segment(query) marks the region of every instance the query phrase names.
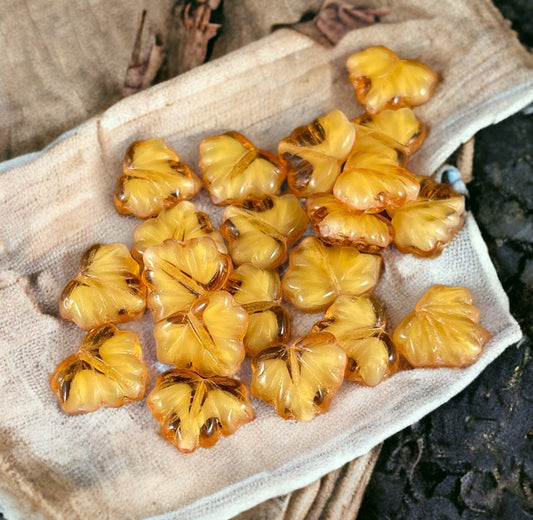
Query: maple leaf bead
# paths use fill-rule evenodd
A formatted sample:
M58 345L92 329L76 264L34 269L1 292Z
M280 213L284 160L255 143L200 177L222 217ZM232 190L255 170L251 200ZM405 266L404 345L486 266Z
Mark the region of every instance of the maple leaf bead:
M375 114L387 108L398 108L404 106L415 106L425 103L430 98L438 83L438 74L425 65L415 60L400 59L395 53L383 46L375 46L354 54L349 57L346 64L349 74L349 78L353 86L357 100L364 106L367 113Z
M166 145L163 140L157 138L144 141L136 141L130 145L126 153L123 164L123 172L118 180L115 192L115 204L118 211L125 214L132 214L143 219L157 215L163 208L173 206L182 200L191 198L201 189L201 181L189 167L181 162L176 152Z
M414 312L406 316L396 328L393 334L393 341L398 351L412 367L442 367L463 368L473 363L480 355L483 347L492 335L478 323L480 316L479 309L473 305L472 295L468 289L461 287L451 287L440 285L434 285L427 290L416 305Z
M320 312L326 310L338 296L344 294L357 296L370 291L377 285L381 269L382 260L379 255L362 253L353 247L341 246L328 246L315 237L306 237L299 245L291 251L289 258L289 266L282 280L282 285L284 296L299 309L305 312Z
M272 269L280 265L286 260L289 247L297 241L303 234L308 224L307 214L294 195L289 194L268 197L262 200L248 200L244 202L226 207L223 216L224 220L221 226L221 233L228 242L233 261L238 265L248 262L263 268Z
M356 137L355 127L340 110L335 110L312 121L309 125L297 128L289 136L278 143L278 154L282 164L287 169L287 181L291 192L300 197L306 197L312 194L330 192L343 164L353 147Z
M157 217L149 218L134 229L133 233L135 242L132 249L132 253L135 258L142 261L144 251L149 247L161 244L164 240L172 238L181 241L204 236L211 238L216 243L218 250L222 253L228 253L223 239L219 232L212 227L209 217L205 213L198 211L195 205L188 201L182 201L173 207L162 210Z
M462 226L464 221L465 199L463 195L455 192L451 186L446 184L439 184L429 178L423 178L421 182L421 189L416 200L390 212L392 216L391 224L394 229L394 241L397 248L404 253L410 253L420 256L432 258L438 256Z
M84 339L77 353L65 359L57 368L51 379L51 386L64 412L72 414L96 411L101 407L120 407L127 401L134 401L142 399L145 391L149 372L143 362L142 351L137 335L132 332L118 329L114 324L106 324L91 331Z
M216 205L225 205L253 198L261 199L267 196L276 194L285 178L285 173L276 156L266 151L258 149L242 135L236 132L227 132L225 134L205 139L200 143L200 160L199 164L204 173L203 178L205 186L209 193L212 201Z
M65 319L73 322L83 330L89 330L109 322L120 323L140 319L144 312L146 304L146 290L140 279L140 266L131 256L129 250L124 244L117 243L107 245L95 244L84 254L76 277L67 284L61 296L59 308L61 316Z
M168 239L158 246L152 246L145 250L143 257L145 268L142 275L143 280L149 290L147 301L155 323L179 312L187 312L195 300L209 292L218 290L223 287L232 268L231 260L228 255L224 254L219 251L215 242L210 237L199 237L182 242L172 239Z
M171 369L158 376L155 387L147 397L147 405L155 418L159 420L163 437L178 448L180 452L189 453L200 447L208 448L215 444L222 435L229 436L244 424L254 419L255 415L249 403L245 386L237 380L218 376L207 378L191 370Z
M216 291L205 294L194 301L188 311L178 312L157 323L154 328L158 360L164 363L174 365L178 368L189 368L207 376L216 375L231 376L237 373L245 356L243 339L247 330L248 322L248 314L227 291Z
M309 197L306 202L307 211L314 231L324 242L334 245L344 245L354 247L361 251L373 253L378 252L388 246L392 241L392 228L389 220L381 214L374 214L354 212L350 207L337 200L333 195L324 194Z
M343 382L346 363L346 353L336 342L334 336L328 333L312 333L297 339L290 345L277 345L260 351L252 360L253 371L251 389L252 394L274 407L279 415L285 419L295 419L301 421L309 421L318 415L327 411L331 401Z
M244 343L247 353L253 355L270 345L287 341L290 333L290 319L287 313L280 304L282 299L281 282L277 271L263 269L247 262L231 272L224 289L232 294L237 302L246 310L249 315L248 329L244 338Z
M371 213L379 213L385 210L395 209L411 201L416 200L420 187L418 180L412 173L398 165L396 161L384 156L370 153L361 152L352 154L347 160L342 173L335 182L333 193L335 197L355 211Z
M338 343L346 352L348 359L345 374L345 378L363 385L375 386L398 370L399 359L391 339L385 331L386 320L383 308L373 295L366 294L358 297L342 295L338 297L326 312L325 317L313 326L312 332L328 332L334 335Z

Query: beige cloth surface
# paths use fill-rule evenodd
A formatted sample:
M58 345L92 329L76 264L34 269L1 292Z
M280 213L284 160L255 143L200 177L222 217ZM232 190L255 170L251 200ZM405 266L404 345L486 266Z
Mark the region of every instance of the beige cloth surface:
M432 128L429 137L410 165L415 172L431 174L450 153L482 127L506 117L533 100L533 59L520 45L490 2L389 0L391 14L387 23L350 33L334 50L325 50L303 36L286 29L163 84L120 102L101 115L77 128L42 153L5 165L0 175L0 295L5 308L0 317L0 381L3 397L0 407L0 503L8 518L159 518L227 518L269 498L306 485L357 456L449 399L472 381L481 370L521 335L472 216L448 249L436 260L417 259L391 249L384 254L385 270L376 293L386 304L390 326L396 325L431 283L468 286L482 312L482 323L495 335L478 361L466 370L416 370L401 372L373 390L345 382L329 413L305 424L281 420L270 407L254 399L257 419L211 449L184 456L157 434L157 424L142 402L71 418L60 411L47 383L57 363L76 350L84 333L57 317L57 303L61 290L75 272L82 254L92 243L131 242L131 232L139 220L119 215L113 207L113 192L126 146L133 140L159 136L168 141L189 165L197 165L199 139L230 129L241 131L260 147L274 150L278 139L317 116L337 106L353 117L359 112L343 67L348 54L374 44L385 44L403 56L418 58L440 72L444 78L431 102L415 111ZM155 362L150 316L125 326L139 332L154 377L160 366ZM319 316L296 316L296 330L305 331ZM205 193L195 199L201 207L208 208ZM243 367L242 378L249 382L249 368Z

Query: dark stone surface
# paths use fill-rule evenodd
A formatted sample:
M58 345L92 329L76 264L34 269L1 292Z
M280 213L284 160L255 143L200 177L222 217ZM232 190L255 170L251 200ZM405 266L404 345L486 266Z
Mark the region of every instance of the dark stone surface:
M512 313L520 323L525 336L518 345L510 347L483 372L468 388L430 415L386 441L365 495L358 520L410 519L483 520L492 519L533 520L533 365L531 361L533 342L533 115L518 114L499 124L483 130L476 137L473 181L469 186L472 210L477 220L502 283L510 299ZM500 1L494 2L512 22L524 44L533 46L533 2L526 0Z

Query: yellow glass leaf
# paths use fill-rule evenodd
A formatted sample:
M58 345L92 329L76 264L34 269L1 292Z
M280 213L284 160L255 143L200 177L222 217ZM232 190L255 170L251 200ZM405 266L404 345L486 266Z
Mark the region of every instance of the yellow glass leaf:
M405 166L409 155L408 148L377 130L359 124L356 125L357 139L351 154L370 153L383 156L387 158L401 166Z
M143 254L145 268L142 278L150 290L148 297L148 305L156 323L178 312L187 312L194 301L199 297L211 291L215 291L222 288L231 270L231 261L228 255L221 253L212 239L208 237L199 237L182 242L172 239L165 240L161 245L149 247Z
M365 114L355 120L359 140L359 132L363 127L380 138L385 143L391 140L404 148L407 155L414 153L422 144L427 134L427 129L416 117L412 110L407 107L394 110L384 110L378 114L373 115ZM362 152L366 150L361 147Z
M479 356L485 343L490 339L491 334L479 324L479 309L473 305L471 293L465 288L434 285L424 294L415 307L415 311L404 318L394 331L393 341L399 353L414 367L454 367L461 368L472 364Z
M330 192L345 160L353 147L356 135L355 127L340 110L334 110L328 114L318 118L306 126L295 129L290 136L279 142L278 149L278 154L287 172L287 179L291 192L300 197L305 197L317 193Z
M95 244L84 254L76 277L68 283L63 292L60 301L60 313L63 318L72 321L85 331L110 322L120 323L139 319L143 315L146 304L146 290L140 279L140 266L131 256L129 250L124 244L117 243L106 245Z
M161 244L166 239L173 238L180 241L184 241L194 238L205 236L212 238L215 242L220 252L228 253L223 239L219 232L212 227L209 217L205 213L198 211L194 204L188 201L183 201L171 208L163 209L157 217L148 219L135 228L133 233L135 242L132 251L133 256L141 262L143 253L148 247Z
M281 300L281 282L277 272L261 268L249 263L241 265L231 273L226 284L225 289L231 293L235 299L249 313L249 320L248 329L244 341L245 348L251 356L263 349L274 344L285 342L288 338L290 333L290 319L286 312L280 304Z
M64 360L57 368L51 379L51 386L63 410L71 414L95 411L101 407L120 407L127 401L142 400L145 392L149 372L143 362L142 352L138 337L135 333L118 329L114 324L106 324L93 330L85 337L78 352Z
M367 113L375 114L386 108L397 108L405 105L414 106L425 103L431 96L438 83L438 74L425 65L417 61L400 59L397 55L385 47L381 46L375 46L351 55L346 62L350 80L354 87L356 98L365 108Z
M420 186L414 175L407 170L401 167L393 160L381 155L361 152L351 155L344 167L343 172L336 181L333 191L335 197L349 206L355 211L373 213L378 213L385 210L394 209L416 199Z
M173 369L165 372L158 377L155 387L147 397L147 405L155 417L160 421L162 435L182 452L193 452L198 446L207 448L215 444L222 435L227 436L232 434L242 425L254 419L255 415L248 401L246 388L239 381L224 377L206 378L190 370Z
M188 311L179 312L157 323L154 329L158 358L161 362L174 365L179 368L189 368L207 376L215 375L232 376L238 371L245 356L243 340L248 324L248 314L227 291L214 291L196 299Z
M455 192L452 187L446 184L439 184L429 178L425 178L421 183L420 193L416 201L406 204L392 213L392 225L394 229L394 241L399 250L405 253L411 253L425 257L437 257L446 245L450 242L457 231L462 227L464 220L465 201L464 196Z
M301 310L305 312L319 312L325 310L339 296L343 294L357 296L372 290L378 282L382 261L381 256L363 253L352 247L342 246L328 246L315 237L306 237L299 245L291 251L289 259L289 266L283 278L282 285L284 295L292 303Z
M203 180L214 204L219 205L241 202L249 198L261 199L267 196L276 194L285 178L285 174L276 156L263 150L257 148L243 136L236 132L227 132L225 134L205 139L200 143L200 167L204 173Z
M228 242L233 261L237 264L249 262L260 267L270 269L278 266L286 260L288 248L299 239L307 227L308 221L306 214L295 195L288 195L268 197L262 200L250 200L238 205L228 206L224 212L224 221L221 227L222 234Z
M333 195L325 194L309 197L306 202L307 211L314 231L327 244L352 246L362 251L369 252L377 252L388 246L392 240L392 228L388 219L379 214L359 213L355 212L348 206L337 200Z
M313 326L312 332L328 332L334 335L338 343L346 352L348 359L345 374L347 379L369 386L375 386L397 371L399 359L391 339L385 331L385 314L383 308L374 296L366 294L358 297L341 295L328 309L324 318Z
M123 166L123 172L117 183L115 194L115 204L119 212L126 214L132 214L141 218L146 218L156 215L165 207L174 206L178 201L192 198L201 189L201 182L195 174L188 166L181 162L177 154L160 139L152 139L145 141L135 141L128 149L125 156Z
M313 333L299 338L289 346L279 345L268 348L258 353L252 360L253 375L251 385L252 394L273 406L279 415L285 419L292 418L301 421L307 421L328 410L330 403L343 381L346 362L346 353L336 342L334 336L328 333Z

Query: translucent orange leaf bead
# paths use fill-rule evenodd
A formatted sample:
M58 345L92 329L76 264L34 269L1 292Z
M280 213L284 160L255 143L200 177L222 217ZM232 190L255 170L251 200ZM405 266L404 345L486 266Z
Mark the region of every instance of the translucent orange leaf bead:
M370 153L385 157L404 167L409 156L409 149L398 142L375 129L369 128L360 124L356 125L357 131L357 140L351 154Z
M206 236L214 240L220 252L228 253L223 239L219 232L212 227L209 217L205 213L198 211L194 204L188 201L183 201L171 208L163 209L157 217L148 219L135 228L133 233L135 242L132 251L133 256L141 261L145 250L149 247L160 244L167 239L173 238L179 241L184 241L194 238Z
M227 291L214 291L197 298L188 311L179 312L157 323L154 329L158 358L161 362L174 365L179 368L189 368L207 376L216 375L231 376L237 373L245 356L243 340L248 324L248 314Z
M145 269L143 273L143 279L150 290L148 297L148 305L151 310L155 323L179 312L188 312L193 302L199 297L211 291L215 291L222 288L231 270L231 261L228 255L219 252L214 241L208 237L199 237L183 242L172 239L165 240L161 245L149 247L143 254Z
M219 205L241 202L249 198L261 199L267 196L276 194L285 178L285 174L276 156L263 150L257 148L243 136L236 132L229 132L221 135L204 139L200 144L200 167L204 173L203 180L214 204Z
M119 323L138 319L143 315L146 304L146 290L140 279L140 266L131 256L129 250L124 244L117 243L106 245L95 244L83 256L76 278L69 282L63 291L60 302L60 313L63 318L72 321L82 329L89 330L109 322Z
M160 421L162 435L182 452L192 452L198 447L207 448L215 444L222 435L227 436L232 434L242 425L254 419L255 415L248 401L246 388L239 381L224 377L206 378L190 370L173 369L165 372L158 377L155 387L147 397L147 405L155 417Z
M261 351L253 358L252 365L253 373L251 385L251 393L273 406L282 418L308 421L328 410L330 403L343 381L346 362L346 353L336 342L334 336L328 333L313 333L299 338L289 346L283 345L274 346Z
M390 209L395 209L411 201L416 200L420 186L414 175L404 168L400 167L396 161L381 155L361 152L352 154L344 166L343 173L338 177L333 190L335 197L349 206L355 211L373 213L378 213Z
M392 240L392 228L389 220L380 214L374 214L354 212L350 207L337 200L333 195L325 194L309 197L306 202L307 211L314 231L327 244L352 246L362 251L369 252L377 252L388 246Z
M478 308L473 305L471 293L465 288L434 285L424 294L415 307L415 311L404 318L394 331L393 341L400 354L414 367L452 367L461 368L472 364L479 356L485 343L490 339L491 333L478 324L480 315Z
M372 290L377 283L380 273L382 258L377 255L362 253L353 247L341 246L328 246L315 237L306 237L300 245L292 250L289 259L289 266L283 278L282 286L285 297L303 312L319 312L325 310L339 296L343 294L357 296Z
M114 324L106 324L90 332L84 339L78 352L64 360L57 368L51 379L51 386L63 410L71 414L95 411L101 407L120 407L127 401L134 401L142 399L145 391L149 372L143 362L142 352L138 337L135 333L118 329Z
M236 264L240 264L249 262L263 268L271 269L280 265L286 260L288 248L299 239L306 229L308 222L307 215L295 195L285 195L268 197L262 200L249 200L238 205L228 206L224 212L224 220L220 230L228 242L232 258Z
M146 218L156 215L165 207L174 206L178 201L192 198L201 189L201 182L191 169L181 161L176 153L164 143L163 139L152 139L145 141L135 141L128 149L125 156L123 166L123 172L118 181L115 193L115 204L119 212L126 214L132 214L141 218Z
M317 332L325 331L333 334L339 344L346 352L348 359L345 375L347 379L369 386L375 386L397 371L399 358L396 354L396 350L389 336L385 331L385 314L383 308L374 296L366 294L358 297L348 296L339 296L327 311L324 318L315 324L312 331Z
M375 114L386 108L397 108L405 105L414 106L425 103L431 96L438 83L438 74L425 65L417 61L400 59L397 55L385 47L381 46L375 46L351 55L346 62L350 80L354 87L356 98L365 108L367 113Z
M290 332L290 319L286 312L280 304L282 296L281 289L281 282L277 272L260 268L252 264L247 263L240 266L231 273L226 284L225 289L231 293L235 299L249 313L249 323L244 342L247 352L252 355L267 347L277 343L283 343L288 339Z
M439 184L429 178L421 180L421 187L419 195L416 201L411 202L392 212L392 225L395 233L394 241L399 250L405 253L411 253L425 257L437 257L446 245L450 242L457 231L462 227L464 220L465 201L464 196L455 192L452 187L446 184Z
M398 143L405 151L406 157L415 152L422 144L427 134L427 128L416 117L412 110L406 107L395 110L384 110L378 114L373 115L365 114L357 119L355 121L357 129L358 141L355 149L362 151L373 151L364 148L360 141L361 134L366 130L368 135L380 140L383 144L392 143ZM400 157L400 162L404 158Z
M287 179L291 192L300 197L305 197L317 193L330 192L345 160L353 147L356 135L355 127L340 110L335 110L330 113L316 119L308 125L295 129L289 137L282 140L278 146L278 154L287 171Z

